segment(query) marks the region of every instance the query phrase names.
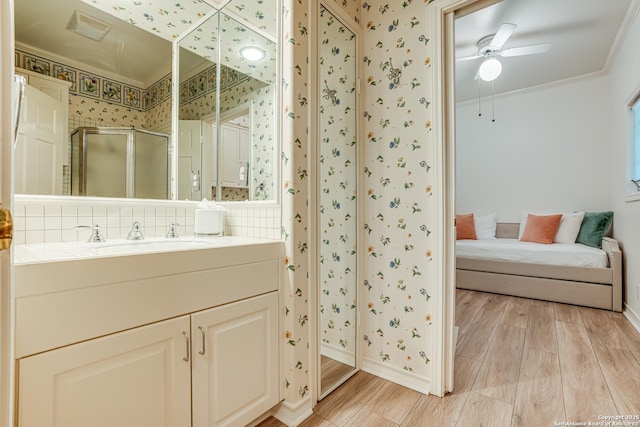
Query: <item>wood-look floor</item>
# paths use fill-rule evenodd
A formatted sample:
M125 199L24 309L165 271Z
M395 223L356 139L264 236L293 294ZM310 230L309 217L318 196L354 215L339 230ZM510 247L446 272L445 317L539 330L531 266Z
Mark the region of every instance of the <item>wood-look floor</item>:
M456 323L459 327L455 364L455 391L442 398L427 396L363 372L358 373L317 405L312 416L303 423L302 427L369 426L491 426L502 427L531 426L553 426L555 422L598 422L598 415L640 415L640 335L622 314L607 311L458 289L456 301ZM270 417L259 425L263 427L280 427L285 425Z

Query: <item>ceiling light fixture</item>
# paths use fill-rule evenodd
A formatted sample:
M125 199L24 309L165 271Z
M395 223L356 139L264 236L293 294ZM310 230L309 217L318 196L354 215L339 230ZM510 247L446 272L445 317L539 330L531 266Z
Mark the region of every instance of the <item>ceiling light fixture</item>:
M501 74L502 70L502 66L500 62L495 58L488 58L482 62L478 70L478 74L481 79L489 82L494 80Z
M258 47L254 46L246 46L241 48L239 52L242 57L247 60L254 62L259 61L265 58L266 52L262 49Z

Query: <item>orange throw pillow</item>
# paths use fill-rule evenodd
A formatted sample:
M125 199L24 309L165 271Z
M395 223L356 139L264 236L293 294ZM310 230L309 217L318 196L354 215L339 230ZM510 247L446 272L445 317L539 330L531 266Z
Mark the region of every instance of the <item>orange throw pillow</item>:
M551 244L558 230L562 216L562 214L543 216L538 216L529 214L527 218L525 229L520 241L547 244Z
M457 240L477 240L474 222L474 214L472 213L470 214L456 215Z

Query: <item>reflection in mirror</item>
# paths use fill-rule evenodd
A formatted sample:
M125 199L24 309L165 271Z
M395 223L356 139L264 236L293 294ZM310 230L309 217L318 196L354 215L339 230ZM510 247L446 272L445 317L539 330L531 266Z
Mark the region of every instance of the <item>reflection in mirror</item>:
M74 183L71 158L70 134L78 127L114 127L144 129L166 134L171 134L171 34L167 40L93 7L103 5L105 10L114 11L107 1L96 0L88 4L79 0L21 0L15 2L16 73L26 76L29 85L19 140L16 150L16 193L72 195L71 187ZM148 197L167 198L166 191L148 193ZM142 182L148 182L141 169L134 172ZM36 117L52 119L49 123L35 122ZM160 156L162 164L166 168L166 156ZM166 189L166 181L158 187ZM118 162L117 168L126 166ZM141 150L138 157L144 157Z
M243 9L243 16L252 16L243 8L234 7L236 2L230 2L223 11L211 16L178 42L179 80L178 140L179 154L178 169L179 199L197 199L204 197L227 201L262 200L275 200L276 154L276 133L275 118L277 45L269 34L233 13ZM202 137L201 151L193 142L198 131ZM254 7L262 7L262 2L246 2ZM270 30L275 34L275 26Z
M318 238L320 259L319 268L320 305L319 316L321 330L320 353L320 398L324 397L352 374L356 368L357 274L357 102L356 94L357 68L356 36L324 7L320 5L319 26L319 78L320 84L319 107L319 198L320 208Z

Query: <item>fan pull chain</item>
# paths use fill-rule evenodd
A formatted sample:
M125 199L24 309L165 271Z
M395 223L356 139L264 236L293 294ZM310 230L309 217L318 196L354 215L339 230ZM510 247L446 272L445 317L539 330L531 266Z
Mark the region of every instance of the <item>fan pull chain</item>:
M494 81L491 82L492 94L492 122L495 122L495 102L494 85Z
M480 117L482 116L481 107L481 87L480 80L479 78L477 79L478 85L477 83L478 89L478 117Z

